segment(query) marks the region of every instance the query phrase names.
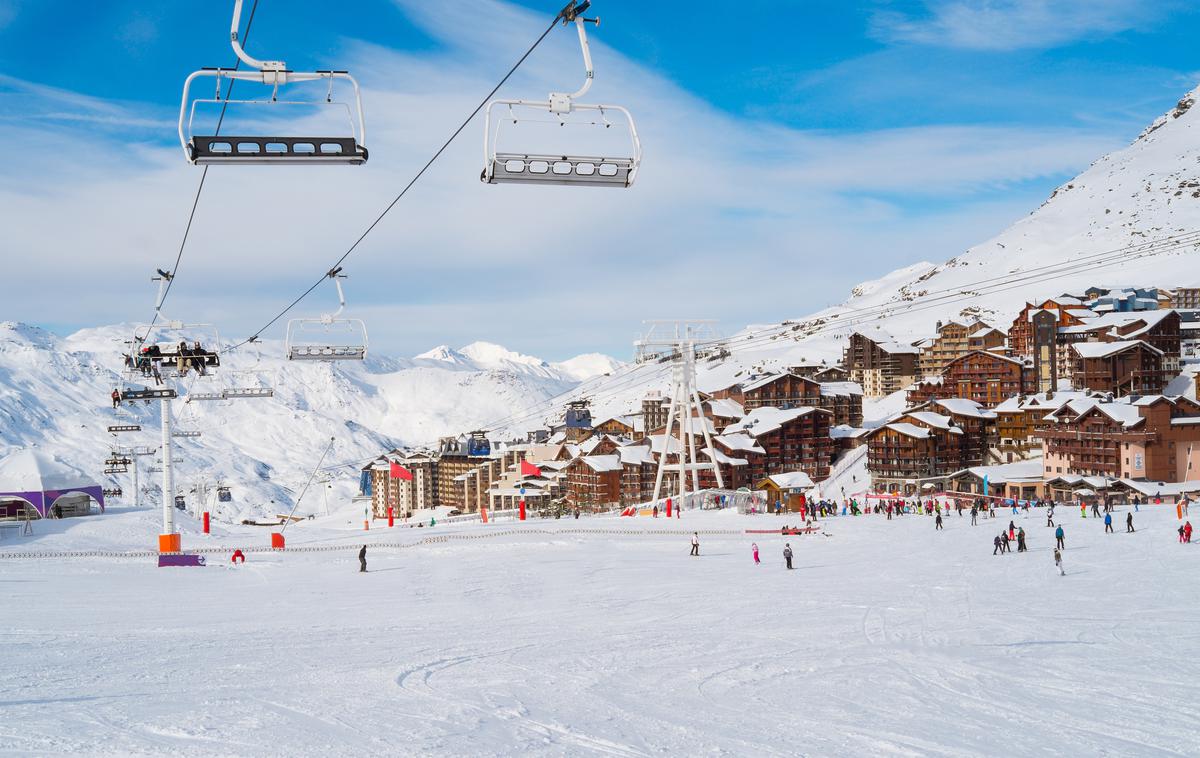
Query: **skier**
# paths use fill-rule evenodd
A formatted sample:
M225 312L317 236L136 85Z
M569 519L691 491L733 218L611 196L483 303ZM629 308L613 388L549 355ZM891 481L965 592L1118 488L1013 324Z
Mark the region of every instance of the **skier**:
M1060 570L1060 576L1065 576L1065 570L1063 564L1061 553L1057 547L1056 547L1054 551L1054 558L1056 567Z
M971 518L971 522L972 526L978 525L977 524L978 508L973 505L970 512Z
M1182 525L1177 528L1179 543L1184 543L1185 539L1185 530Z
M1014 522L1010 520L1010 523L1008 529L1008 539L1010 540L1015 539L1015 534L1016 530Z
M1047 507L1047 527L1054 527L1053 517L1054 513L1053 505Z
M241 549L236 549L232 555L231 560L232 564L236 565L240 562L244 564L245 562L245 555Z
M942 514L938 513L935 520L935 530L943 530L943 523Z
M1027 551L1026 540L1026 534L1024 531L1023 527L1018 530L1017 536L1018 548L1018 552L1023 552Z
M1184 527L1184 543L1190 543L1193 530L1193 528L1189 521L1186 521Z
M699 544L698 533L694 532L693 536L691 539L691 550L690 555L699 557Z
M1007 553L1011 552L1010 539L1007 532L1001 532L1002 552Z
M1133 515L1130 511L1127 515L1126 523L1127 529L1127 533L1131 533L1135 532L1133 524Z
M1056 549L1065 549L1065 534L1062 526L1061 525L1057 527L1055 534L1056 540Z
M1112 523L1112 519L1111 514L1106 513L1104 516L1105 533L1113 533Z
M360 573L367 572L366 554L367 546L363 545L360 550L358 554L358 558L360 563Z
M121 400L121 394L118 388L114 388L111 394L112 403L114 409L118 408Z
M785 559L786 567L789 570L793 569L792 562L793 553L790 547L790 543L785 543L785 547L783 553Z
M761 564L759 552L759 549L756 543L752 543L752 554L754 562L757 565Z
M996 555L1000 553L1002 548L1002 542L1000 536L996 536L993 541L994 547L993 555Z
M654 505L653 509L652 510L652 514L653 518L658 518L659 510L657 505Z

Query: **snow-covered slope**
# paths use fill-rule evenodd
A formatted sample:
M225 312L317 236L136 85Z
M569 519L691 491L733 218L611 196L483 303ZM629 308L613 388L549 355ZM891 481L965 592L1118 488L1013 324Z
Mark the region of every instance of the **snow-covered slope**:
M1193 91L1146 129L1131 145L1097 160L1087 170L1055 190L1040 207L998 235L939 265L924 262L908 265L855 287L845 303L788 323L750 326L728 338L729 359L700 362L697 375L701 389L718 389L756 371L779 370L793 365L838 360L847 337L855 330L880 326L903 343L931 336L939 319L976 316L1006 330L1025 301L1071 292L1080 293L1091 285L1200 286L1200 107L1194 107L1198 92ZM666 390L670 369L657 363L623 367L608 377L587 381L576 394L592 398L594 411L603 414L633 411L646 389ZM1185 234L1184 244L1136 248Z
M568 370L482 342L457 350L443 347L409 360L372 356L361 364L286 362L280 342L263 342L260 355L244 352L225 355L221 369L213 378L183 380L179 390L207 391L246 385L275 387L275 398L218 402L176 403L175 428L203 432L198 439L176 439L179 481L185 491L200 479L232 485L236 507L223 508L218 515L230 519L275 511L290 503L331 438L335 440L325 465L363 460L391 446L424 444L444 435L457 434L523 410L573 388L596 360L584 355ZM122 351L134 328L124 325L87 329L63 338L33 326L8 322L0 326L0 453L33 444L99 477L103 458L114 445L158 447L160 417L158 403L111 410L108 393L121 384ZM337 498L350 495L357 472L349 467L339 470ZM105 429L113 423L140 423L145 431L114 438ZM129 492L130 476L120 475L107 480ZM142 483L157 486L157 479L144 475Z

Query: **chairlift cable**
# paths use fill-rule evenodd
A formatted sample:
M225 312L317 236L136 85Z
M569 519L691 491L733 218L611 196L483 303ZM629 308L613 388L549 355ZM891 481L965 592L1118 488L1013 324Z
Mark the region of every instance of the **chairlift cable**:
M557 14L542 34L526 51L454 131L450 136L367 228L341 256L319 279L255 332L253 336L232 346L229 351L236 350L252 340L260 338L262 333L286 315L325 281L329 271L339 268L427 171L486 105L496 93L509 79L550 33L564 16L565 11L574 6L574 2Z
M208 168L206 164L201 175L173 268L170 271L161 297L152 319L143 336L143 340L148 337L158 320L161 313L161 308L171 290L187 244L207 175ZM228 105L229 99L235 80L230 79L222 105L214 135L219 134ZM242 36L243 40L248 39L259 0L254 0L247 22L245 32ZM239 58L234 65L234 70L239 69L242 62ZM136 340L133 349L137 350ZM214 348L220 349L219 345Z

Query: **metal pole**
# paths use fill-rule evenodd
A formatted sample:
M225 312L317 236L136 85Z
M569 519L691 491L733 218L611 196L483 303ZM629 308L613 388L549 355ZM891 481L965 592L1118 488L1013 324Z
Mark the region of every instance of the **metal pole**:
M676 401L678 390L678 384L673 382L671 401L668 416L668 423L664 429L663 434L663 449L658 462L653 499L656 503L659 498L664 473L666 466L666 461L669 450L669 440L672 427L674 423L675 415ZM649 435L650 429L645 432Z
M162 398L160 402L162 438L162 455L163 461L162 484L163 535L175 534L174 515L174 502L172 456L172 436L170 406L170 398Z
M139 456L137 456L135 451L135 454L131 456L133 467L134 508L140 507L140 488L139 483L138 460Z

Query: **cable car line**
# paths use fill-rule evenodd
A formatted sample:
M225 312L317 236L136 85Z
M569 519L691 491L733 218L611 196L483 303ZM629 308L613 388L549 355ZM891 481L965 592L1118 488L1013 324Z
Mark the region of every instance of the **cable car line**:
M160 309L171 289L190 235L201 195L205 185L208 169L207 164L203 169L193 201L174 265L169 272L159 271L159 275L166 275L166 285L160 301L151 321L143 338L147 337L160 317ZM228 106L229 99L235 80L230 79L225 95L224 101L218 119L215 133L219 134ZM243 39L248 39L259 0L253 0ZM240 67L242 61L238 59L234 66L235 70Z
M339 268L427 171L488 103L492 98L542 42L561 20L569 15L573 18L576 11L576 0L572 1L558 13L539 37L451 134L432 156L342 255L309 287L261 327L249 338L232 346L229 350L236 350L254 339L260 338L263 332L271 327L320 286L329 278L328 272Z

